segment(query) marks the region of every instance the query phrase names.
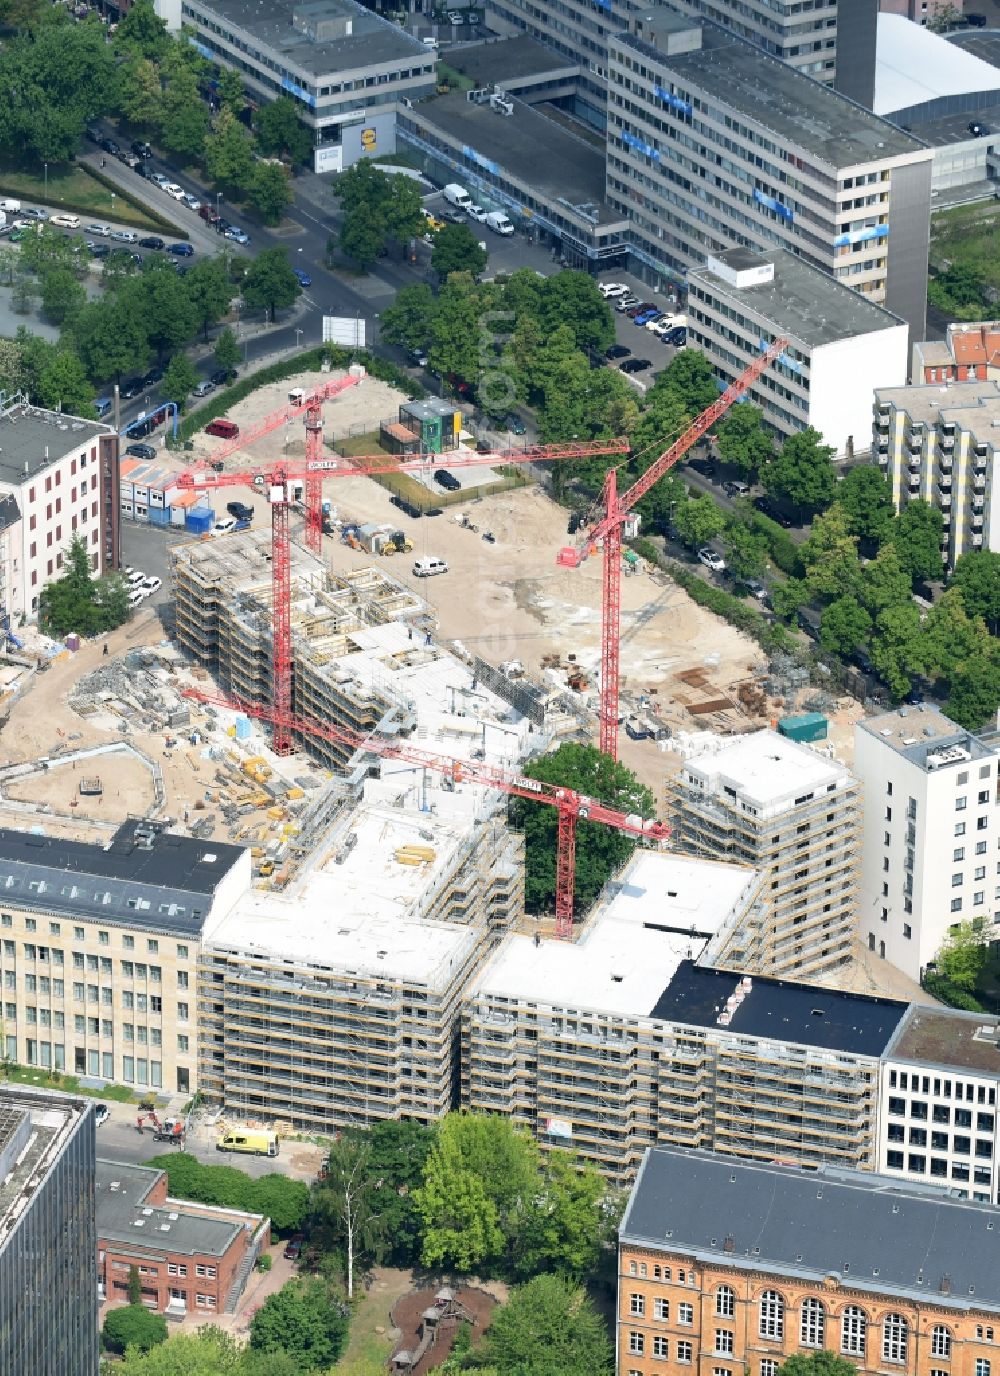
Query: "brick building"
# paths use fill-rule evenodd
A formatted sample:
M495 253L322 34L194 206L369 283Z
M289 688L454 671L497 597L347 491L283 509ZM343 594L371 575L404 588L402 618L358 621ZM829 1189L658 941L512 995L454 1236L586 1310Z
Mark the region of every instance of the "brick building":
M270 1221L259 1215L170 1199L167 1194L167 1174L159 1169L98 1159L96 1170L96 1208L99 1295L104 1302L127 1303L131 1267L138 1267L144 1306L171 1317L204 1316L233 1310L262 1246L270 1236Z
M862 1372L916 1376L988 1376L1000 1358L1000 1280L995 1209L927 1186L913 1186L878 1175L825 1168L808 1172L773 1164L756 1164L707 1152L654 1150L647 1154L620 1229L617 1341L619 1376L775 1376L790 1354L827 1350L847 1358Z

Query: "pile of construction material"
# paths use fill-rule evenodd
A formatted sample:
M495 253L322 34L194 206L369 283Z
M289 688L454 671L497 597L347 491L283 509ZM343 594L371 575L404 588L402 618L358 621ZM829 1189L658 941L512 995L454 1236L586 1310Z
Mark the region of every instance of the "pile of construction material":
M173 660L147 648L132 649L122 658L109 660L77 681L72 690L69 701L73 710L85 717L103 713L119 717L121 731L143 730L153 733L186 727L190 721L190 710L181 697Z

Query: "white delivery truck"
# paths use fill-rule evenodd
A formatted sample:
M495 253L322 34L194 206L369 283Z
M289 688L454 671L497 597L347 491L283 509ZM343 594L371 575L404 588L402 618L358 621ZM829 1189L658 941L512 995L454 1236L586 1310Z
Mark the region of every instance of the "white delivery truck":
M412 568L413 575L417 577L427 577L448 572L448 565L443 559L433 556L425 556L415 561Z
M0 199L0 210L7 212L11 212L15 213L20 211L22 207L20 200L8 198Z
M443 194L446 200L462 210L467 210L473 203L469 192L461 184L447 184L443 189Z
M498 234L505 236L513 235L514 231L514 226L507 216L503 212L493 211L486 215L485 221L486 225Z

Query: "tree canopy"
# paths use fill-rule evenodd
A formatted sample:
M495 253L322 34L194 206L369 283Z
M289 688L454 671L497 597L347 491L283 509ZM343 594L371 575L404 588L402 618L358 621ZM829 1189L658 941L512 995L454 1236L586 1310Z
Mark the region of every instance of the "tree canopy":
M290 307L300 294L302 289L294 274L285 248L280 247L262 251L253 261L247 271L242 290L243 298L247 305L254 309L265 309L273 322L276 310Z
M802 515L814 515L828 507L835 493L836 479L832 463L834 448L825 444L817 431L809 427L786 438L777 455L764 466L761 476L765 488L771 495L787 500L793 508Z
M456 272L464 272L476 277L483 272L488 260L486 252L468 225L462 224L447 224L435 234L431 257L431 267L443 279Z
M152 1312L140 1303L111 1309L106 1315L102 1330L102 1337L105 1348L120 1353L132 1348L144 1353L167 1339L167 1323L162 1314Z
M604 1322L584 1293L570 1281L553 1274L536 1277L515 1291L507 1304L495 1312L483 1346L483 1357L502 1373L515 1373L519 1376L609 1376L613 1368L612 1348Z
M332 1299L321 1280L297 1278L291 1281L267 1298L254 1314L250 1330L250 1347L258 1353L284 1353L297 1362L302 1373L328 1368L340 1355L347 1338L348 1324L346 1315L340 1304Z
M39 622L46 633L59 638L73 631L83 636L91 636L114 629L128 619L129 609L126 585L118 573L97 579L93 576L88 548L82 536L74 535L66 553L63 576L44 585L39 598Z
M173 1153L159 1156L149 1163L167 1171L169 1192L173 1196L197 1202L263 1214L270 1217L275 1230L289 1233L301 1228L307 1215L309 1204L309 1192L305 1184L280 1173L271 1173L255 1179L235 1167L224 1165L205 1165L188 1153Z

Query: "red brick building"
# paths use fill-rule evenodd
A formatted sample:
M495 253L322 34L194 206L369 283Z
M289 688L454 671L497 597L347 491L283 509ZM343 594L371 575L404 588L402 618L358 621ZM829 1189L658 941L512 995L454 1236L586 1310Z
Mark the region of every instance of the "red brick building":
M913 347L912 383L916 385L958 381L985 381L1000 374L1000 322L950 323L946 339L918 342Z
M138 1268L144 1305L170 1317L222 1313L238 1299L260 1251L270 1236L270 1221L258 1215L171 1199L167 1195L167 1175L161 1169L97 1160L96 1199L99 1292L103 1301L127 1303L131 1267Z

